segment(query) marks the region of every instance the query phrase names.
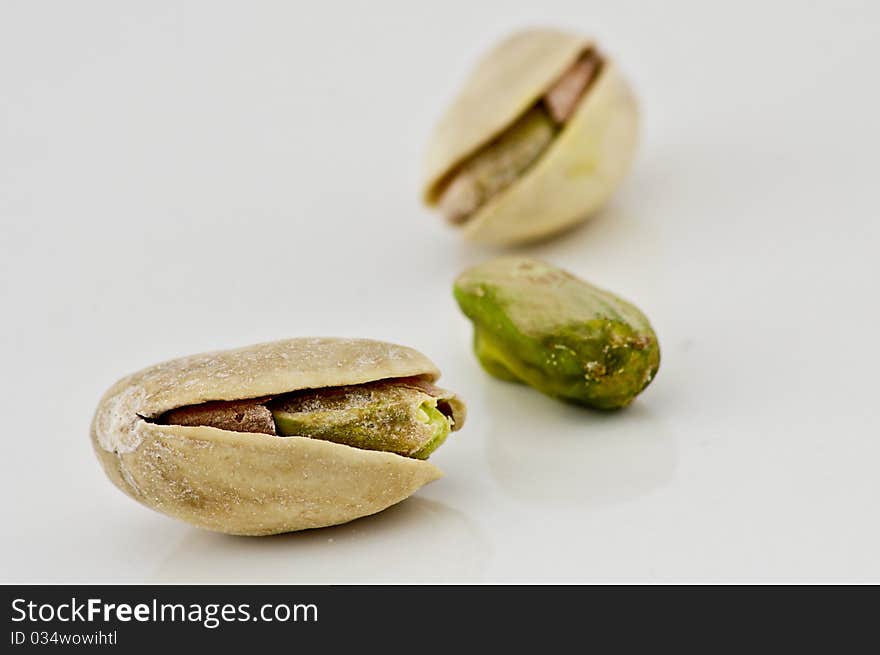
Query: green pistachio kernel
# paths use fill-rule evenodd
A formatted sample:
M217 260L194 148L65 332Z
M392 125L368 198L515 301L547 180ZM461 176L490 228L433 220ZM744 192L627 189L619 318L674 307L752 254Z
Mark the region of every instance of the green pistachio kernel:
M424 383L411 385L398 381L384 381L368 384L298 392L281 397L268 404L279 435L311 437L364 449L386 451L425 460L445 439L451 428L451 418L437 409L437 399L426 392Z
M612 409L627 406L652 380L659 369L660 353L657 338L647 318L633 305L560 269L540 261L518 257L503 257L465 271L455 282L454 295L463 312L474 323L474 350L481 365L490 374L501 379L525 383L550 396L599 409Z
M462 165L444 193L440 203L446 218L455 224L465 220L492 197L515 182L541 155L551 144L557 131L555 124L544 109L539 106L529 111L508 130Z
M417 415L417 419L422 422L427 424L431 430L433 436L417 451L410 456L419 459L426 459L446 440L451 428L448 417L439 410L436 406L436 401L426 401L421 404Z

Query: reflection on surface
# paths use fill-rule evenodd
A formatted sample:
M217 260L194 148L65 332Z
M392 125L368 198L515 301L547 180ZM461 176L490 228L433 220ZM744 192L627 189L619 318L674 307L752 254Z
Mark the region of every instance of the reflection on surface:
M635 498L661 486L671 479L676 463L675 443L661 423L637 400L629 408L615 412L597 412L552 400L525 386L493 380L486 380L487 406L500 408L491 415L488 436L490 468L504 490L519 500L539 504L550 500L559 505L600 506Z
M151 582L208 582L318 584L347 583L444 582L450 579L474 579L479 577L489 558L490 546L470 521L463 514L440 503L414 497L373 516L363 518L344 525L267 537L233 537L192 528L160 566Z

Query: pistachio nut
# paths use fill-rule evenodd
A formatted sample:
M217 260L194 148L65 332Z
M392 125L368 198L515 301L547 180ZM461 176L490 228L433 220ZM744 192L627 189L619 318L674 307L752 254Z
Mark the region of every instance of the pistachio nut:
M153 366L120 380L103 396L92 422L91 437L95 452L110 480L123 491L146 506L201 527L232 534L263 535L338 524L380 511L400 501L443 473L425 460L450 432L462 428L466 408L460 398L433 385L440 373L431 361L414 349L362 339L300 338L181 358Z
M450 223L460 226L465 237L486 243L509 244L542 238L585 220L607 201L630 167L637 140L637 110L635 98L614 64L592 42L577 35L550 29L531 29L514 34L487 54L468 78L460 94L440 120L429 142L423 200L430 206L437 207Z
M459 276L454 285L454 295L463 312L474 324L474 347L477 358L488 373L501 379L525 383L550 396L599 409L612 409L626 406L652 381L659 368L660 352L657 338L647 318L633 305L558 268L537 260L519 257L503 257L467 270Z

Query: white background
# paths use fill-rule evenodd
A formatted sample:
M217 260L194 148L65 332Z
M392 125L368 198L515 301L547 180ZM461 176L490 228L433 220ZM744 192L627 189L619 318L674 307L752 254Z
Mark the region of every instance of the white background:
M0 582L431 582L880 581L878 363L880 217L878 213L880 6L874 2L441 2L297 3L287 2L3 2L0 6L0 342L3 508ZM607 210L588 225L560 239L521 250L556 263L637 303L653 321L664 352L659 376L630 409L609 416L571 407L483 375L470 351L470 328L450 296L456 273L498 252L465 243L419 203L420 165L429 130L480 53L512 29L537 22L593 34L629 76L643 104L643 137L635 167ZM111 487L91 452L87 429L98 398L116 378L169 357L299 335L365 336L415 346L444 370L442 382L470 402L470 423L431 458L447 475L390 511L340 527L270 538L236 538L200 531L144 508Z

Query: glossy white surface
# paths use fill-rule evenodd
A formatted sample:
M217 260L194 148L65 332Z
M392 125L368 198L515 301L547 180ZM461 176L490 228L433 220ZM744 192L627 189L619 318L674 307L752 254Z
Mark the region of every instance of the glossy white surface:
M1 582L304 582L880 581L878 362L880 216L878 210L880 10L869 2L547 2L319 3L299 11L293 3L64 2L3 4L0 13L0 281L3 431ZM582 229L523 251L547 258L636 302L651 317L664 348L660 375L629 410L609 416L576 409L484 376L469 351L470 328L450 297L451 280L459 270L495 252L461 242L417 201L420 159L429 129L478 54L510 29L532 23L556 24L595 34L632 80L644 107L643 141L634 170L608 210ZM86 436L92 411L104 389L123 374L173 356L290 336L327 334L381 338L418 347L442 366L444 383L470 401L470 423L433 457L447 475L395 509L342 527L272 538L234 538L200 531L145 509L114 489L100 471Z

